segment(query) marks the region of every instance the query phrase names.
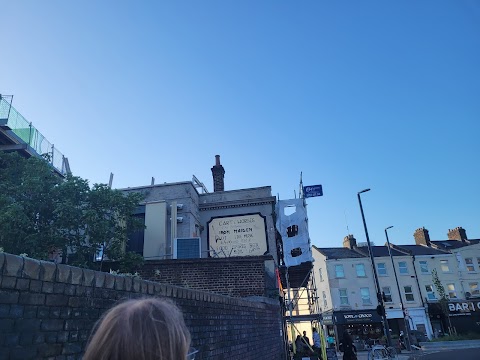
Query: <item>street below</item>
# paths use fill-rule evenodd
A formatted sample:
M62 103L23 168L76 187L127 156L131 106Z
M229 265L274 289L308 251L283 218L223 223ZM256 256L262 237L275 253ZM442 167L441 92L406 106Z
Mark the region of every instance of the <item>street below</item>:
M470 348L468 349L461 349L451 350L433 353L412 357L409 359L416 360L449 360L454 358L464 360L476 360L480 358L479 354L480 348Z

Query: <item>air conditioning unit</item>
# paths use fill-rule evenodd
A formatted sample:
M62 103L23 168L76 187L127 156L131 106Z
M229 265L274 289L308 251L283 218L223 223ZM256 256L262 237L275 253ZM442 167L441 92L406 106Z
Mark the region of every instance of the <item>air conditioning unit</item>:
M193 237L191 238L175 238L173 246L173 255L174 259L184 259L201 258L201 238L197 237Z

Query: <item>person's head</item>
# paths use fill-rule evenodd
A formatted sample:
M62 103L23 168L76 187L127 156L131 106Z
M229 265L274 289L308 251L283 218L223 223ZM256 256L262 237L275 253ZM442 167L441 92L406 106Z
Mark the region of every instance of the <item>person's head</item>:
M351 339L351 334L350 336L349 330L345 330L343 333L343 338L346 339Z
M316 328L312 328L312 332L314 333L318 331L317 330Z
M110 309L97 323L87 346L83 360L107 360L111 359L126 360L186 360L191 340L190 334L185 324L181 311L171 301L155 298L143 299L126 301Z
M303 336L306 336L307 335L305 330L304 332L303 330Z
M298 334L296 340L301 340L301 336L299 335Z

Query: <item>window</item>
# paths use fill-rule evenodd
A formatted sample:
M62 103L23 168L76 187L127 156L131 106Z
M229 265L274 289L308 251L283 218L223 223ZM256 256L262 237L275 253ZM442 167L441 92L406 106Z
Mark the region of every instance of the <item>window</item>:
M387 272L386 268L385 263L378 263L377 265L378 275L383 276L387 276Z
M473 262L473 258L465 258L466 267L468 272L474 272L475 270L475 268Z
M325 291L322 291L323 302L325 309L327 306L327 300Z
M429 273L428 265L427 261L419 261L420 265L421 274L422 273Z
M480 257L477 257L477 264L480 270Z
M337 278L341 278L345 277L344 274L344 270L343 265L335 265L335 273Z
M450 272L448 260L440 260L441 268L442 272Z
M433 286L431 285L426 285L425 288L426 288L427 298L429 300L436 300L435 294L434 293Z
M469 283L470 291L471 295L474 296L478 296L480 295L480 291L477 282L471 282L473 283Z
M456 299L457 297L455 287L456 286L452 283L448 284L447 285L447 289L448 295L450 299Z
M340 299L340 304L343 305L347 305L349 304L348 299L347 289L339 289Z
M399 267L399 270L400 274L408 274L408 272L407 263L403 261L402 261L398 263Z
M414 301L414 298L412 286L404 286L404 290L406 301Z
M362 303L365 305L367 304L371 304L370 293L369 288L363 288L359 289L361 290Z
M382 287L382 291L384 296L385 302L389 303L393 302L392 300L392 296L390 287Z
M322 268L319 268L319 272L320 280L321 282L325 281L323 279L323 275Z
M356 272L358 277L366 277L365 268L364 264L356 264Z

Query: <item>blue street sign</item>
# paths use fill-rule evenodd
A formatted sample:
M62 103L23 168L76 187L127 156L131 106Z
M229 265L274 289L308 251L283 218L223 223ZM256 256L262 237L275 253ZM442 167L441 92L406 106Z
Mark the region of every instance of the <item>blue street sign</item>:
M304 186L303 189L304 198L315 197L319 196L323 196L323 192L322 185L314 185L312 186Z

